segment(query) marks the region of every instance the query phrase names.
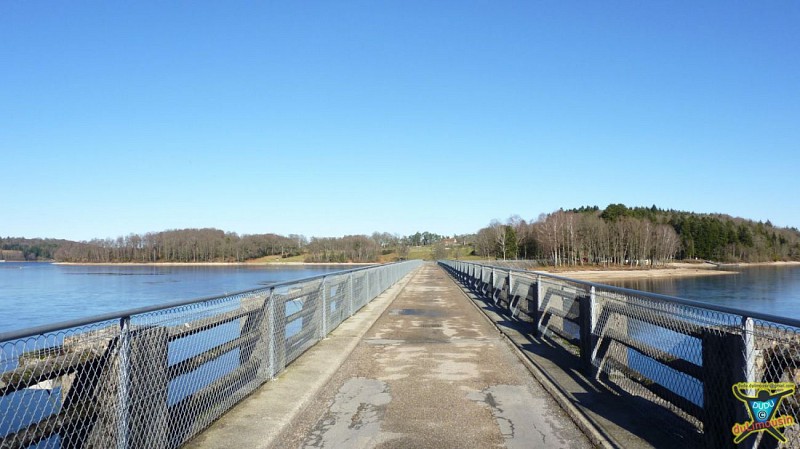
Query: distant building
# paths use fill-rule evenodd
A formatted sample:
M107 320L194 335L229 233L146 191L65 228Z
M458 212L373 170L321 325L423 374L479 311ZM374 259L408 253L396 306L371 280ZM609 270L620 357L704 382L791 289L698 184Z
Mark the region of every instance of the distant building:
M447 238L449 239L444 239L441 241L444 245L449 246L457 245L458 244L458 240L455 238Z

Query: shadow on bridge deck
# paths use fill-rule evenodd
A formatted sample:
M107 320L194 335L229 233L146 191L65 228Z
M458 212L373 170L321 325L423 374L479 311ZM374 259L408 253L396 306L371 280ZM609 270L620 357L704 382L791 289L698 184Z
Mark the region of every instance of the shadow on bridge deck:
M190 443L187 447L300 447L309 448L360 447L402 448L413 447L461 448L468 447L589 447L597 443L609 444L608 433L591 431L588 438L534 377L506 340L443 270L428 263L378 298L290 366L281 376L244 401ZM641 440L613 421L607 423L626 436L622 441L626 447L673 446L674 440ZM585 425L588 421L566 406L577 421ZM587 397L576 397L584 401L597 395L587 391ZM502 317L495 317L503 327Z
M493 322L508 341L534 376L596 443L604 446L625 448L666 447L682 447L686 448L705 447L694 426L650 401L630 394L610 384L603 384L584 375L580 357L546 337L536 337L532 335L532 325L509 317L507 311L481 298L459 283L465 295Z

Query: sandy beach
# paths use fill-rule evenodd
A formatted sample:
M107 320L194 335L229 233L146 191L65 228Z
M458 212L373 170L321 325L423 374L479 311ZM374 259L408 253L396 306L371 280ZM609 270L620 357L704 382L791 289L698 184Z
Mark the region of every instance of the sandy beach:
M654 278L711 276L736 274L736 267L765 266L800 266L800 262L777 262L755 263L745 263L726 265L724 270L720 269L717 264L707 263L689 263L678 262L669 264L665 267L632 269L605 269L601 267L586 267L586 269L574 269L566 271L556 270L539 270L565 277L589 281L601 281Z

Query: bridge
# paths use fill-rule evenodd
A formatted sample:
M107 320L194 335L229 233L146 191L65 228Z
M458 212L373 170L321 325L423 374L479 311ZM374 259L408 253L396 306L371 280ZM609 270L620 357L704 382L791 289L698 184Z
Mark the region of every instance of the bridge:
M749 420L741 397L755 397L754 386L734 387L739 382L762 382L793 386L800 375L800 323L792 320L516 269L513 265L446 261L437 264L414 261L335 273L225 296L162 305L0 335L0 447L155 447L159 448L286 447L322 448L341 447L736 447L736 437L752 447L773 447L782 437L790 448L800 444L796 419L800 406L794 390L782 394L770 418L789 416L768 432L733 427Z

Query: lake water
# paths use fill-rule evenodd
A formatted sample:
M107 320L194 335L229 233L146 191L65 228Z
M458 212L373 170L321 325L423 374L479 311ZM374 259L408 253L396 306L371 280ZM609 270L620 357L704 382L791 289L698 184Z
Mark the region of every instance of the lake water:
M206 297L262 287L273 283L314 276L344 269L340 267L324 266L124 266L117 265L97 266L59 265L47 263L27 263L5 262L0 264L0 333L72 319L187 299Z
M82 266L30 263L0 262L0 332L4 332L61 321L179 300L221 295L232 292L262 287L271 283L303 278L338 270L342 267L317 266ZM612 283L613 285L713 303L780 316L800 319L800 266L784 267L764 266L739 269L737 274L686 278L629 280Z
M736 269L736 274L685 278L628 280L613 283L618 286L684 298L782 317L800 319L800 266L758 266ZM704 401L702 381L671 369L630 349L627 353L630 367L675 393L702 407ZM635 338L652 346L698 365L702 365L702 348L700 340L644 323L640 323L628 330Z
M610 284L628 288L690 299L778 316L800 319L800 266L757 266L735 269L738 273L726 275L663 279L646 279L622 281Z

